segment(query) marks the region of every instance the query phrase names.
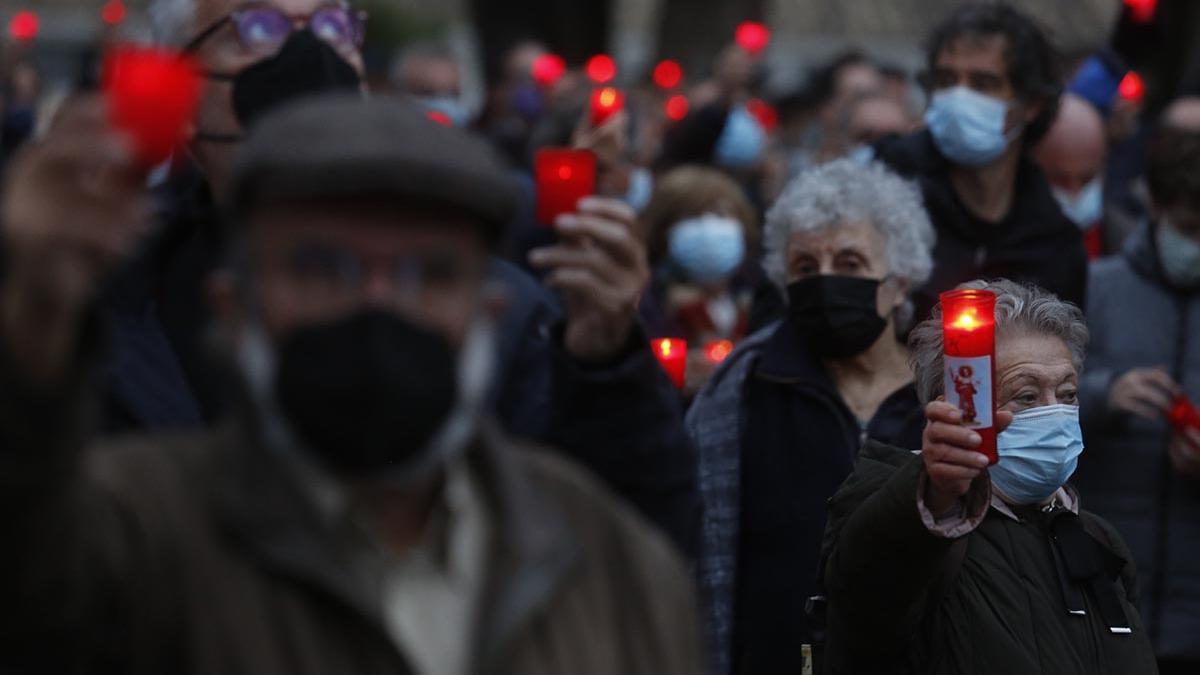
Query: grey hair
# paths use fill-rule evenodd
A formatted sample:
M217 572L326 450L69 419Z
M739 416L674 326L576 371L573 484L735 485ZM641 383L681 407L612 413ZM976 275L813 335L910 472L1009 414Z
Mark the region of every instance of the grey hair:
M191 38L197 13L197 0L151 0L147 11L153 29L154 39L160 44L176 47L182 47Z
M1077 373L1081 373L1089 339L1089 332L1082 312L1077 306L1033 285L1001 279L992 281L976 280L959 285L958 289L983 289L993 291L997 296L995 315L997 337L1021 333L1057 337L1065 344L1071 355L1072 363ZM942 313L940 303L934 307L931 317L914 328L909 337L910 363L913 369L918 396L922 403L929 403L944 392Z
M766 215L763 238L764 248L763 269L781 289L788 285L787 248L792 233L820 231L852 221L869 222L884 236L889 267L892 275L907 281L910 289L916 289L929 279L933 265L931 253L936 237L918 189L912 182L902 179L880 162L875 161L865 164L849 159L838 159L805 171L792 180ZM906 304L903 314L911 313L911 306Z

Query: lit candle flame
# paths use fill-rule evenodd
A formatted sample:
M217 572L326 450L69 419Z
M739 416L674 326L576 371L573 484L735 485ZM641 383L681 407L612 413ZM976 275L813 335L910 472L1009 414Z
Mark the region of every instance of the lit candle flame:
M672 342L668 339L664 339L660 341L660 352L662 356L667 357L671 355L672 349Z
M973 330L982 324L976 316L976 310L973 308L968 308L961 313L952 325L957 328L968 330Z
M615 104L617 97L617 91L613 88L609 87L602 90L599 97L600 104L605 108L610 108Z

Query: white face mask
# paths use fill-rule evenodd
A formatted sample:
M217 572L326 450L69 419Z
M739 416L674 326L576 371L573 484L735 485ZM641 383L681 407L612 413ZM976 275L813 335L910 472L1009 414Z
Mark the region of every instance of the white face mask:
M1174 284L1183 288L1192 288L1200 286L1200 243L1178 232L1164 217L1158 225L1156 236L1158 251L1164 274Z
M1099 222L1103 215L1103 176L1097 176L1074 195L1057 187L1052 187L1052 193L1066 216L1082 229L1087 229Z
M1021 505L1042 503L1064 485L1077 468L1078 459L1084 448L1077 405L1052 405L1025 410L1014 415L1013 422L998 437L999 462L988 470L994 486L1015 504Z

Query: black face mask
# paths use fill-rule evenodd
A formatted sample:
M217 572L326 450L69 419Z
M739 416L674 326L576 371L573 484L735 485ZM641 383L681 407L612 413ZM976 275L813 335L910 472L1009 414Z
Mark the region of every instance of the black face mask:
M360 91L361 81L356 70L330 45L306 29L293 32L277 54L250 66L233 77L210 75L212 79L233 81L232 102L235 114L243 130L248 130L257 119L281 104L305 96L338 91ZM240 136L203 133L197 135L202 140L232 142L240 141Z
M458 395L456 354L446 339L388 312L371 310L331 323L301 329L288 336L280 346L276 384L278 402L292 429L328 470L343 478L372 478L384 471L414 467L425 458L424 452L453 410Z
M815 355L821 358L844 358L862 353L876 341L886 327L887 321L878 315L877 298L880 281L855 277L822 275L799 280L788 287L789 305L789 321L798 328Z

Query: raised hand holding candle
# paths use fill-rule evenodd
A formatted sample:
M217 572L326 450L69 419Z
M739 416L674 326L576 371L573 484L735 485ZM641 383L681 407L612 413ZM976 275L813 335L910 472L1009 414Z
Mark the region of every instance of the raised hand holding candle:
M983 440L977 451L987 456L991 465L998 461L996 431L994 426L995 398L995 293L986 290L965 289L941 293L944 348L944 389L946 401L962 410L964 425L978 432Z
M559 215L576 211L579 200L595 193L596 179L596 157L591 151L560 148L545 148L538 151L535 156L536 202L536 218L538 223L551 227Z
M614 87L603 87L593 91L590 101L590 120L593 127L601 126L624 108L625 97L622 91Z

